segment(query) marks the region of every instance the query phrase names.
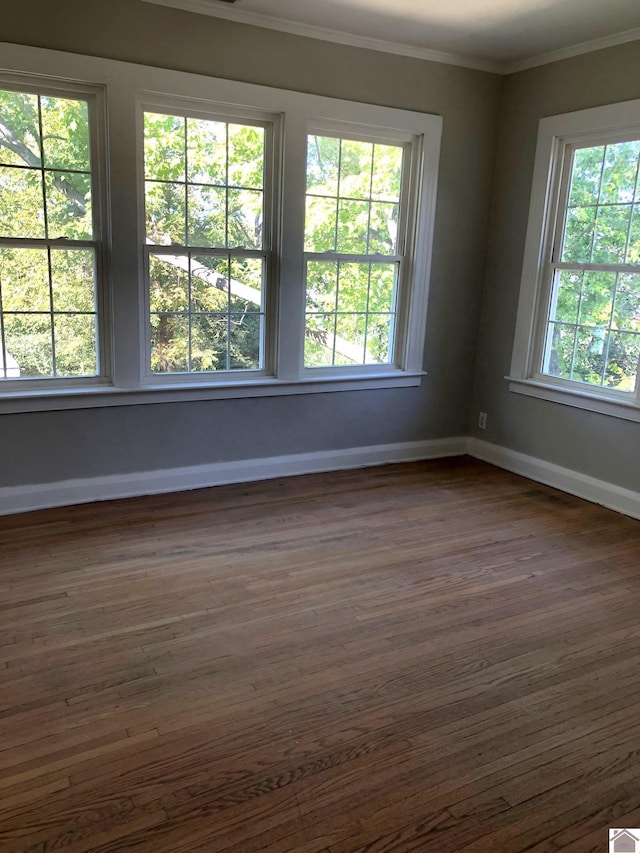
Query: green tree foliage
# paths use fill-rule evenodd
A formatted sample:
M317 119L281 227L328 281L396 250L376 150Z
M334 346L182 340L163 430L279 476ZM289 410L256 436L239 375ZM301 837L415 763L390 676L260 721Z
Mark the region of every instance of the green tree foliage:
M546 360L547 372L563 378L630 391L635 389L640 353L640 274L611 271L582 271L579 266L586 264L640 264L640 185L638 181L640 140L577 149L574 156L562 250L562 261L577 265L575 270L557 271L554 284Z
M86 101L10 91L0 91L0 238L89 240L93 238L88 109ZM0 290L2 309L0 365L14 358L22 377L95 375L96 369L95 263L93 249L73 249L71 242L64 246L0 247Z

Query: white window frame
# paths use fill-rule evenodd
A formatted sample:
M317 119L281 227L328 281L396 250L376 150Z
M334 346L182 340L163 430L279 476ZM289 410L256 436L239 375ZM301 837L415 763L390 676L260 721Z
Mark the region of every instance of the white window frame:
M81 100L87 103L90 156L92 223L93 234L91 238L62 240L53 238L12 238L0 237L0 247L47 248L54 251L56 246L67 248L90 249L94 252L96 327L95 353L96 357L96 372L95 376L24 378L0 379L0 397L34 391L38 393L87 387L97 388L109 384L111 356L109 316L108 243L108 218L105 147L105 93L101 86L52 79L38 74L4 72L0 68L0 89L44 96Z
M81 80L106 92L105 138L110 209L109 259L110 287L110 312L109 347L105 384L59 388L31 386L18 392L0 386L0 412L72 408L418 386L424 374L423 355L442 121L439 116L345 101L181 72L9 44L0 44L0 69L45 76L50 80ZM273 186L275 237L268 289L271 318L265 370L261 375L242 376L243 372L161 375L149 373L145 251L144 194L139 191L143 177L141 118L144 104L187 104L209 114L270 116L273 121ZM363 365L319 375L316 370L303 368L305 295L304 272L304 236L307 134L310 127L350 126L354 123L373 132L413 138L415 154L412 166L416 189L415 220L411 232L413 255L408 259L402 347L395 365Z
M552 282L552 262L554 242L562 237L564 207L562 203L567 194L572 151L578 146L583 147L640 138L640 99L546 118L540 121L539 126L514 343L510 373L507 377L511 391L529 396L629 420L640 421L640 378L634 394L542 374L540 369Z

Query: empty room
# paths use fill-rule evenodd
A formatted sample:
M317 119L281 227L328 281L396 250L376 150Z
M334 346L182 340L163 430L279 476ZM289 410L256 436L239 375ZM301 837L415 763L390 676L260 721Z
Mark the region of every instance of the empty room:
M636 0L313 0L5 0L0 19L0 853L483 853L640 851L640 202L640 8Z

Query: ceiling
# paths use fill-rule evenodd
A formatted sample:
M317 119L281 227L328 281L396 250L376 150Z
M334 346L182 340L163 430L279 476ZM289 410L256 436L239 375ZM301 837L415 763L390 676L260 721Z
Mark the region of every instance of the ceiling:
M238 0L234 3L217 0L145 0L152 2L345 43L359 44L385 50L500 71L509 71L620 42L640 39L640 0ZM444 56L432 56L434 50Z

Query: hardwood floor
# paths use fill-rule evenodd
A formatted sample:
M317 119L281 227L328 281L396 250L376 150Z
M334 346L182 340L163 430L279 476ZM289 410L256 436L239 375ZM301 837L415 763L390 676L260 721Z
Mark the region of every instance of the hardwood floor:
M156 853L404 853L606 851L607 827L640 826L640 523L473 460L460 459L303 477L49 511L0 519L0 852L82 851Z

